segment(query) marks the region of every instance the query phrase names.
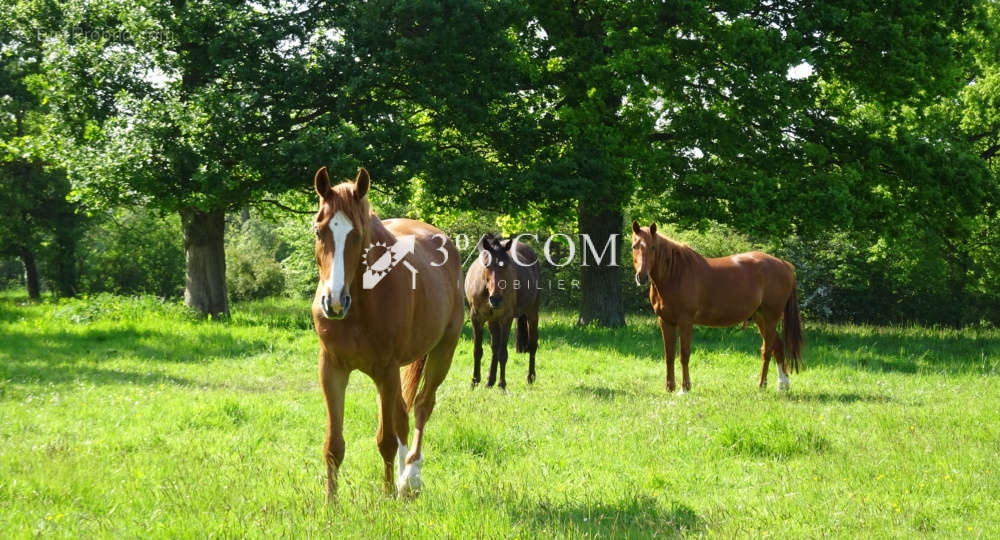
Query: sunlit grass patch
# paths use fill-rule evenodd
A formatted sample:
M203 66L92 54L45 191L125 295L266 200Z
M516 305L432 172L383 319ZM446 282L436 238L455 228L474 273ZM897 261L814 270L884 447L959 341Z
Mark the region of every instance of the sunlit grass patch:
M691 361L692 393L666 394L660 333L652 316L630 316L626 329L578 328L571 312L542 313L536 384L525 383L526 356L510 351L507 392L471 386L472 346L465 332L425 434L424 492L416 501L389 500L381 492L382 461L374 442L378 414L374 386L361 372L352 375L346 397L345 436L347 449L337 504L323 503L325 410L317 376L317 345L306 300L274 300L235 304L230 321L210 321L190 316L180 304L153 299L110 297L35 304L0 297L0 528L3 537L159 537L558 538L740 537L999 536L1000 394L995 366L1000 360L1000 331L806 325L806 371L791 376L791 392L769 390L756 390L760 343L755 331L697 329Z
M791 425L787 420L773 419L762 422L726 424L716 439L723 448L737 455L748 457L787 458L823 452L829 449L830 445L826 439L809 427Z

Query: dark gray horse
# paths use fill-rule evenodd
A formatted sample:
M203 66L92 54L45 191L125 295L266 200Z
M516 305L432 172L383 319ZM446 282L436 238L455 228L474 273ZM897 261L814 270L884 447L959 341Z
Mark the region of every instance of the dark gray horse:
M490 370L486 386L491 388L497 380L497 368L499 364L499 388L506 388L505 371L507 359L507 344L513 319L517 319L515 343L516 352L529 352L528 383L535 381L535 355L537 348L540 295L539 291L540 273L538 258L533 250L525 244L487 234L482 237L477 246L480 254L466 273L465 290L470 307L470 317L474 338L474 369L472 385L480 383L480 365L482 354L483 325L487 323L490 332L492 355Z

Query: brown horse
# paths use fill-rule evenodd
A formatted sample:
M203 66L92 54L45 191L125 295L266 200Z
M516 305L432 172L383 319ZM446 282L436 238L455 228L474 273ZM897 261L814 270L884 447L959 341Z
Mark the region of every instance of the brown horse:
M459 255L454 245L440 230L424 223L406 219L379 221L366 197L371 181L366 169L360 169L356 181L332 186L325 166L315 174L315 189L319 196L319 211L315 218L316 260L319 267L319 283L312 307L315 329L320 341L319 372L327 407L327 433L324 451L327 473L327 500L336 496L338 470L344 458L343 418L346 386L350 372L358 369L374 380L379 396L379 423L375 440L384 461L384 477L386 493L415 494L419 489L423 430L435 404L435 392L448 372L465 317L460 287L461 271ZM412 405L416 409L412 449L407 452L409 424L408 414ZM425 385L416 393L422 375ZM401 381L400 368L408 365ZM395 460L398 475L392 474Z
M529 352L528 383L533 383L535 379L535 356L537 348L540 295L540 273L538 259L534 251L525 244L508 239L503 241L491 235L483 235L478 244L479 256L471 265L465 278L465 293L470 306L470 317L474 338L474 369L472 385L480 383L480 364L482 355L483 325L488 324L491 343L491 365L486 387L492 387L496 381L498 364L499 368L499 388L506 389L505 372L507 357L507 346L512 320L517 319L515 343L516 352Z
M763 340L761 351L762 365L758 388L766 388L768 368L771 356L775 356L779 374L779 390L787 390L789 386L787 359L796 373L800 368L802 338L794 267L790 263L761 252L742 253L727 257L706 259L689 247L657 234L655 222L645 229L633 221L632 249L636 283L642 287L650 281L650 302L659 319L666 361L666 390L671 393L675 388L674 357L678 329L680 334L681 362L683 372L682 393L691 389L688 366L693 325L720 327L731 326L752 319L757 325ZM784 318L782 338L777 335L777 323Z

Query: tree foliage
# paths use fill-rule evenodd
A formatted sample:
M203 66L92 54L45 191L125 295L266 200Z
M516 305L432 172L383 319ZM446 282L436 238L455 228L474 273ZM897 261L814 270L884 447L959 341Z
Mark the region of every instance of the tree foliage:
M593 235L596 246L621 231L625 212L700 230L718 223L777 248L788 237L789 251L809 258L804 246L839 246L852 251L847 260L885 261L868 269L899 296L922 275L934 275L951 297L998 289L1000 272L989 254L999 238L997 169L998 8L985 0L678 1L665 3L424 0L348 2L82 0L5 2L3 106L24 104L44 170L68 170L74 197L89 207L139 204L182 215L190 288L196 268L223 284L224 260L192 266L189 261L221 251L224 213L309 192L309 174L321 164L350 175L359 164L373 170L379 195L390 201L416 200L425 220L457 210L503 212L511 224L536 223ZM581 322L622 323L620 267L582 268Z

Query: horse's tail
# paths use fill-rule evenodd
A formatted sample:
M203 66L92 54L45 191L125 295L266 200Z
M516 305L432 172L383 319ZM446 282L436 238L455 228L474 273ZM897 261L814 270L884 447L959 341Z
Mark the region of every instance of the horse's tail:
M530 347L529 342L527 315L522 315L517 318L516 327L515 348L517 353L529 352Z
M411 410L420 381L426 360L426 355L414 361L406 367L402 379L402 393L407 413Z
M800 319L797 286L793 285L793 290L786 303L784 311L783 334L784 351L786 360L788 361L789 370L797 372L804 367L801 357L801 348L803 343L803 339Z

